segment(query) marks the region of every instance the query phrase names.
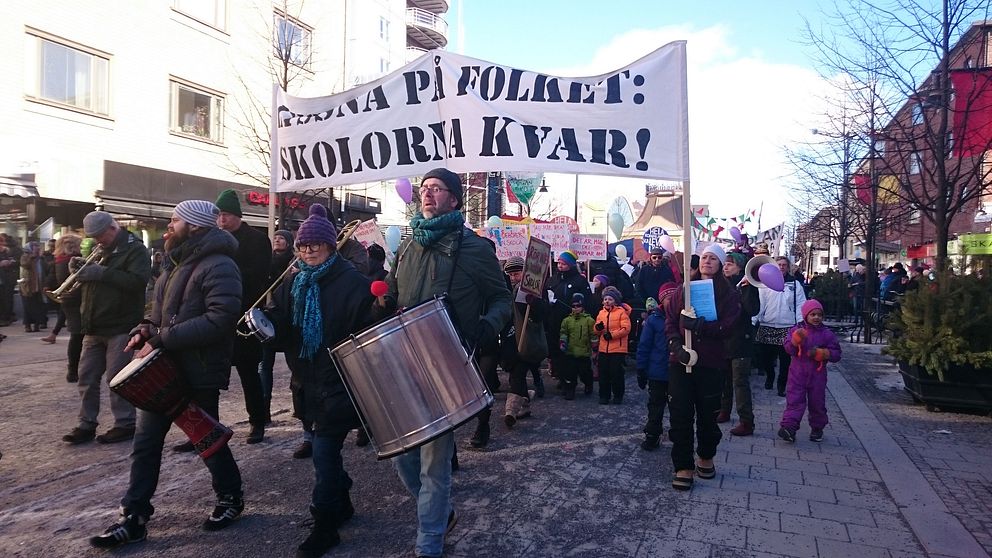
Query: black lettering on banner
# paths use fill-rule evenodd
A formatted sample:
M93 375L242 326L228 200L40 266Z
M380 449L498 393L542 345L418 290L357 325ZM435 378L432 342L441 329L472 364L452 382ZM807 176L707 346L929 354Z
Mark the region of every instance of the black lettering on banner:
M341 170L342 174L350 174L354 172L361 172L363 169L361 160L357 160L357 164L352 161L349 143L350 139L349 137L342 137L335 140L337 144L340 155L341 165Z
M558 86L558 79L539 74L535 77L534 86L534 91L531 100L535 102L552 102L559 103L563 101Z
M493 100L499 97L502 93L506 78L503 68L499 66L489 66L480 74L481 82L481 86L479 89L480 96L487 101Z
M521 94L520 90L520 80L524 70L515 69L511 69L508 82L506 100L513 101L521 101L526 100L529 96L530 90L525 88Z
M585 162L586 160L579 149L574 128L565 128L560 130L558 138L547 159L552 160L561 160L558 151L564 149L567 153L566 160L578 162ZM528 158L536 158L539 154L542 147L553 128L548 126L539 127L540 133L538 133L538 127L533 125L523 125L522 128L527 147Z
M431 101L437 101L444 98L443 79L443 72L440 66L441 56L436 55L433 61L435 66L434 70L435 76L435 94Z
M363 112L369 112L373 110L382 110L390 108L385 94L381 85L373 88L366 96L366 104ZM373 104L376 108L372 108Z
M622 168L630 168L622 151L627 142L625 134L621 130L609 129L594 129L590 131L592 138L592 153L591 162L602 164L610 164ZM609 146L607 146L607 138L609 138Z
M326 142L321 141L314 145L312 152L313 165L318 175L325 178L334 174L337 164L337 160L336 155L331 145Z
M402 75L404 80L406 91L406 105L415 105L420 104L419 92L427 89L430 84L430 73L421 70L405 72Z
M391 158L391 148L387 136L381 132L370 132L363 138L361 146L362 155L362 159L365 165L370 169L378 169L388 165ZM376 161L376 155L374 147L378 147L378 161Z
M480 66L463 66L461 69L461 74L457 83L457 95L462 96L466 94L469 87L474 89L478 75L480 70Z
M568 103L577 103L590 104L594 103L595 96L592 85L585 84L574 81L569 84L569 92L567 100ZM584 92L589 94L583 98L582 96Z
M513 154L508 135L506 130L508 125L515 122L512 118L497 116L484 116L483 119L484 126L482 140L482 149L479 156L512 156ZM497 124L499 120L504 121L497 132ZM493 150L494 146L496 149L495 154Z
M613 75L606 79L607 89L606 98L604 102L607 104L616 104L622 102L621 91L621 77L625 78L629 78L629 70L625 70L617 74Z

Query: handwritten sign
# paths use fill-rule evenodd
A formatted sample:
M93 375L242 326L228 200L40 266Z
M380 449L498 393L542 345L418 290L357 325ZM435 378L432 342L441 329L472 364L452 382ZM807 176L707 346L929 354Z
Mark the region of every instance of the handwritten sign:
M493 241L496 246L496 255L498 260L505 260L514 256L525 258L527 254L528 238L529 238L528 227L525 225L511 225L513 226L495 227L489 227L484 230L484 235L488 238Z
M355 230L351 238L359 242L366 249L372 244L377 244L384 249L386 256L383 269L390 270L390 263L393 259L394 255L387 245L384 236L375 219L371 219L362 222Z
M567 223L535 223L530 225L530 231L531 235L550 244L553 252L560 253L570 249L571 239L572 234Z
M539 297L543 296L545 277L546 279L551 261L552 248L550 244L541 240L535 236L531 236L527 248L527 254L525 260L524 272L519 289L527 293Z
M571 240L571 250L576 253L579 261L600 260L605 261L607 252L607 243L605 235L589 235L573 234Z
M649 250L655 248L661 248L661 238L669 233L663 228L658 226L654 226L646 230L643 235L642 240L643 245Z

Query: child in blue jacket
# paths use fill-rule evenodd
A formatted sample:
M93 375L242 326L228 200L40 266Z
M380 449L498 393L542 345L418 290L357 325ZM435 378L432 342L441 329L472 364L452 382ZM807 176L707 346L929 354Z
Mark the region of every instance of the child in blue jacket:
M647 421L644 428L645 438L640 447L646 451L652 451L658 448L663 430L663 416L668 397L668 380L669 354L665 329L665 306L678 286L673 282L666 282L658 291L659 300L655 308L648 306L648 315L644 322L637 350L637 377L638 385L643 391L646 387L649 392Z

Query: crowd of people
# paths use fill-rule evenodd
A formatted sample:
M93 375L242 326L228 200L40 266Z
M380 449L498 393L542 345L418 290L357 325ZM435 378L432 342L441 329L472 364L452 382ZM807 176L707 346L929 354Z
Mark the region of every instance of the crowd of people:
M739 419L729 434L746 437L756 433L750 379L753 367L766 374L765 386L787 399L777 436L794 443L803 413L809 407L810 440L821 441L827 422L825 407L826 363L840 359L838 341L823 323L823 305L807 297L787 258L778 261L786 288L780 292L758 287L744 272L752 253L711 244L691 258L690 279L712 283L714 315L707 319L684 307L683 255L656 248L632 275L611 258L586 278L574 252L558 253L542 296L520 290L526 263L521 257L498 261L493 244L464 226L462 183L457 175L441 167L425 174L419 188L420 207L386 272L385 250L341 238L322 205L314 205L297 231L278 230L271 240L245 223L235 191L223 191L215 202L188 199L174 207L161 257L152 256L140 240L107 213L94 210L83 219L83 236L64 234L51 248L51 283L41 281L47 265L40 244L20 248L8 237L0 249L0 281L14 264L29 281L21 281L27 332L44 326L45 310L28 310L30 293L41 294L75 277L61 295L56 328L43 341L53 343L61 328L69 330L66 379L77 384L81 404L76 426L62 438L68 444L131 442L130 478L121 500L119 520L89 542L103 549L146 539L166 438L174 417L108 390L114 424L97 434L102 388L130 364L163 355L171 358L192 402L215 420L234 367L242 386L249 426L246 444L262 442L270 419L274 363L281 352L291 372L293 415L300 421L301 441L291 457L312 459L315 475L309 508L313 528L297 549L297 557L321 556L340 543L339 528L356 513L349 494L353 483L341 455L348 432L357 429L359 446L370 442L329 349L365 328L437 296L445 296L450 317L491 391L506 392L500 415L509 432L526 425L522 420L540 411L545 373L558 381L555 391L566 400L596 397L600 405L624 405L628 370L636 370L636 386L648 392L641 449L656 452L665 434L664 415L669 412L673 490L690 490L695 479L712 480L717 473L713 458L734 407ZM452 473L457 467L456 439L450 430L391 459L395 470L416 504L416 556L442 556L445 538L458 521L452 494ZM211 453L193 439L171 449L199 452L210 474L217 502L202 524L206 531L222 530L238 518L245 508L241 473L230 443ZM262 305L275 330L267 342L238 328L242 316ZM468 449L483 450L491 443L493 408L477 415ZM0 318L10 318L7 301L0 300ZM446 352L452 347L419 347L419 351ZM383 293L373 295L374 281L385 281ZM509 382L502 386L499 369Z

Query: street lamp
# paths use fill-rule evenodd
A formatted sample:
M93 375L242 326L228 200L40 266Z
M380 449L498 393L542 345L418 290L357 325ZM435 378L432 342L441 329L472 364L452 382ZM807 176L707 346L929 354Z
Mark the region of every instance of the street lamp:
M808 240L806 243L807 249L807 269L806 280L809 281L813 271L813 266L812 261L813 257L812 252L812 241Z

